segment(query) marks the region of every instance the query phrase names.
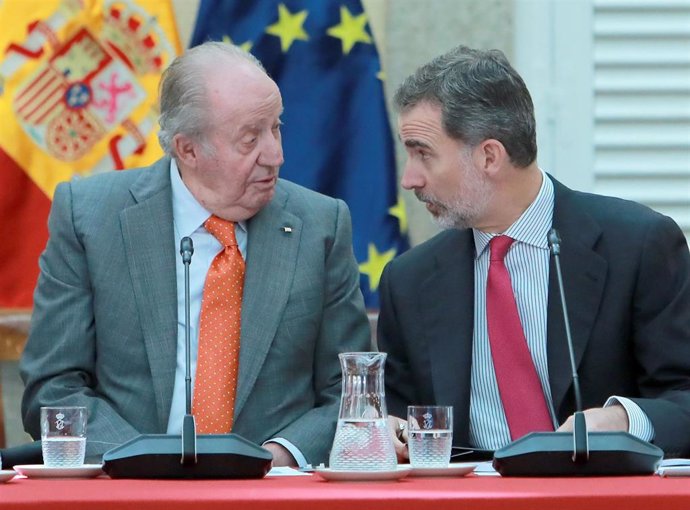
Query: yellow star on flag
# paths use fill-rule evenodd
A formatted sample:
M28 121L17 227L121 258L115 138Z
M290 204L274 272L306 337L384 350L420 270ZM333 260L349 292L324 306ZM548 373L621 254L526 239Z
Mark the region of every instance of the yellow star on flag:
M341 20L340 24L333 26L326 31L328 35L341 39L344 54L348 54L354 45L358 42L372 44L371 38L365 29L367 21L366 12L354 17L345 6L341 6L340 11Z
M283 53L287 52L292 44L296 40L309 40L308 34L304 31L303 26L309 11L305 10L292 14L285 5L281 3L278 7L279 13L279 20L274 24L267 27L266 33L279 37L281 41L281 49Z
M386 74L384 70L380 70L376 75L376 78L383 82L384 81L386 80Z
M367 275L369 280L369 287L372 292L377 290L382 272L386 264L394 258L396 254L396 248L391 249L382 253L379 253L374 243L369 243L368 248L368 259L366 262L359 264L360 273Z
M388 209L389 214L397 218L399 222L400 233L407 233L407 220L406 211L402 197L399 196L396 205Z
M238 45L241 49L247 52L250 52L253 45L251 41L247 41L243 43ZM229 44L236 45L228 35L223 35L222 40L224 43Z

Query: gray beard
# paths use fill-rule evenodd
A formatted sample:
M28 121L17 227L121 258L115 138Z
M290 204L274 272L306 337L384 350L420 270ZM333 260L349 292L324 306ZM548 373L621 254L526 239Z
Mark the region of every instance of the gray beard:
M490 190L484 186L480 186L476 197L472 197L475 204L469 205L461 203L460 199L455 200L449 204L441 203L434 200L430 197L419 194L417 196L421 201L431 203L440 211L438 215L432 215L433 222L443 229L464 229L476 226L490 199L492 194Z

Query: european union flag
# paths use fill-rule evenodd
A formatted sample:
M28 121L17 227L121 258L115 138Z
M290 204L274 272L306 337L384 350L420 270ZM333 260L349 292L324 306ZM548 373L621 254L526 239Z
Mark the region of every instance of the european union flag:
M367 27L367 17L359 0L202 0L191 45L196 45L208 40L226 40L251 51L264 65L281 90L285 109L282 119L285 160L280 176L309 188L345 201L352 211L355 255L360 265L362 291L368 308L378 308L377 289L383 266L397 254L407 248L405 209L397 195L396 172L392 137L385 105L380 62L373 39Z

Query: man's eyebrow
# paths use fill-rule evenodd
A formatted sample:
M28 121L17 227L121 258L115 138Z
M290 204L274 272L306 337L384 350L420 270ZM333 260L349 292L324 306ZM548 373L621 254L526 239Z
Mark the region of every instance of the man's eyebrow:
M260 131L260 127L254 124L250 124L242 126L238 129L238 132L243 134L248 133L254 133Z
M431 149L431 146L427 143L417 139L408 139L403 142L406 147L413 148L422 148Z

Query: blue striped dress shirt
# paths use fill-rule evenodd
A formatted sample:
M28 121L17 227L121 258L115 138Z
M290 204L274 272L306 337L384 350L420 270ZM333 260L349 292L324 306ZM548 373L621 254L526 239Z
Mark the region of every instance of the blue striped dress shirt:
M546 236L552 225L554 205L554 189L551 181L542 171L542 185L536 198L515 223L502 233L516 240L504 260L510 275L519 314L529 348L548 404L554 427L558 427L552 403L549 381L547 353L547 309L550 253ZM470 424L470 442L472 447L494 450L510 442L510 435L498 388L490 349L486 318L486 284L489 262L489 241L496 234L490 234L473 229L475 245L474 328L471 379ZM611 397L604 405L619 403L626 409L630 422L629 432L645 440L651 440L654 432L651 422L638 406L628 399L620 397Z

